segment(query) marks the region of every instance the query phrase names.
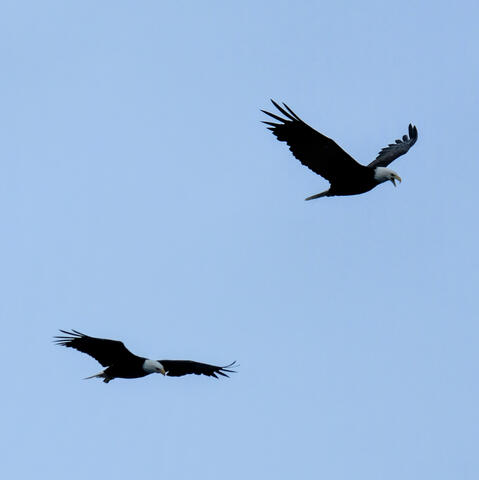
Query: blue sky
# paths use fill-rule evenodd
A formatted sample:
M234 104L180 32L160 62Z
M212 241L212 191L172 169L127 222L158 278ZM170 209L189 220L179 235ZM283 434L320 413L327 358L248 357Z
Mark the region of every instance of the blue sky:
M218 479L271 478L385 479L476 479L479 473L478 438L477 214L478 142L477 127L479 64L476 2L251 2L4 1L0 21L2 67L0 213L4 233L0 236L3 343L2 445L4 478L66 478ZM420 138L411 151L391 166L404 180L396 190L389 182L362 196L303 202L304 197L325 190L327 182L306 169L260 123L271 98L286 102L307 122L336 141L362 163L369 163L381 148L406 133L409 121L417 125ZM155 358L186 358L221 364L239 360L239 373L220 382L204 377L165 378L155 375L132 381L82 381L101 369L93 359L50 343L58 328L74 328L91 335L120 339L135 353Z

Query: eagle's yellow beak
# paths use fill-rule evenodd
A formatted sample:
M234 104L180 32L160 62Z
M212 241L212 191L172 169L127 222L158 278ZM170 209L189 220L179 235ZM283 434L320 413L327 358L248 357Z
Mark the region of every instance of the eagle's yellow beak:
M392 182L395 187L396 187L395 179L396 180L398 180L401 184L402 180L400 176L399 178L399 175L393 174L392 178L391 179Z

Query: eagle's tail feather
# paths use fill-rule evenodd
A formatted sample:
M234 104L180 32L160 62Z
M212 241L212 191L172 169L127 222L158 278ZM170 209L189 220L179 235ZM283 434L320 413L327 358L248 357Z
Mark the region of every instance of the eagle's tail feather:
M107 383L112 379L106 376L105 371L103 371L97 374L91 375L93 376L86 377L83 379L101 378L102 378L105 380L103 381Z
M329 196L329 190L322 192L311 196L306 198L305 197L305 201L307 201L315 199L322 197Z

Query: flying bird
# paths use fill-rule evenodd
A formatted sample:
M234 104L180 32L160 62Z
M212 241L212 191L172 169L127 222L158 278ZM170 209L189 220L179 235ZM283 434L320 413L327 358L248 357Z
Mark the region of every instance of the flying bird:
M106 369L99 373L86 378L102 378L106 384L115 378L139 378L154 373L160 373L164 375L177 377L190 374L211 376L217 378L217 374L228 378L227 373L236 373L229 368L235 366L236 362L223 366L216 366L188 360L153 360L135 355L129 351L121 341L91 337L75 330L70 331L60 330L64 335L54 337L56 344L72 348L89 355L98 361Z
M383 182L390 181L396 186L395 180L401 181L399 175L386 167L398 157L405 154L416 142L418 137L417 128L410 123L408 129L409 137L405 135L380 151L375 160L366 166L360 164L331 139L325 136L311 127L298 117L287 105L283 103L284 108L271 99L273 104L286 119L264 110L260 110L280 123L264 121L279 141L286 142L294 156L304 165L330 182L330 188L326 191L308 197L304 200L310 200L322 197L354 195L367 192Z

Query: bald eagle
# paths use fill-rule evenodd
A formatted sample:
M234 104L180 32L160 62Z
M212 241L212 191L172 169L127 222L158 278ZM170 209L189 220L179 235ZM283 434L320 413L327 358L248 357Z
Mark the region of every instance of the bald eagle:
M106 384L115 378L136 378L143 377L152 373L158 373L176 377L191 374L211 376L217 378L217 374L228 378L227 373L236 373L229 368L234 366L235 362L225 366L216 366L188 360L153 360L137 356L130 352L121 341L91 337L75 330L70 331L60 330L64 335L54 337L56 344L72 348L89 355L98 361L106 369L99 373L85 378L102 378Z
M318 132L303 121L283 102L284 109L271 99L273 104L286 118L277 115L264 110L260 110L280 123L264 121L279 141L286 142L294 156L304 165L330 182L330 188L326 191L308 197L304 200L310 200L322 197L354 195L367 192L383 182L390 181L396 186L395 180L401 181L399 175L386 167L398 157L405 154L417 141L418 135L416 127L409 123L409 137L405 135L394 143L389 145L381 150L375 160L366 166L360 164L331 139Z

